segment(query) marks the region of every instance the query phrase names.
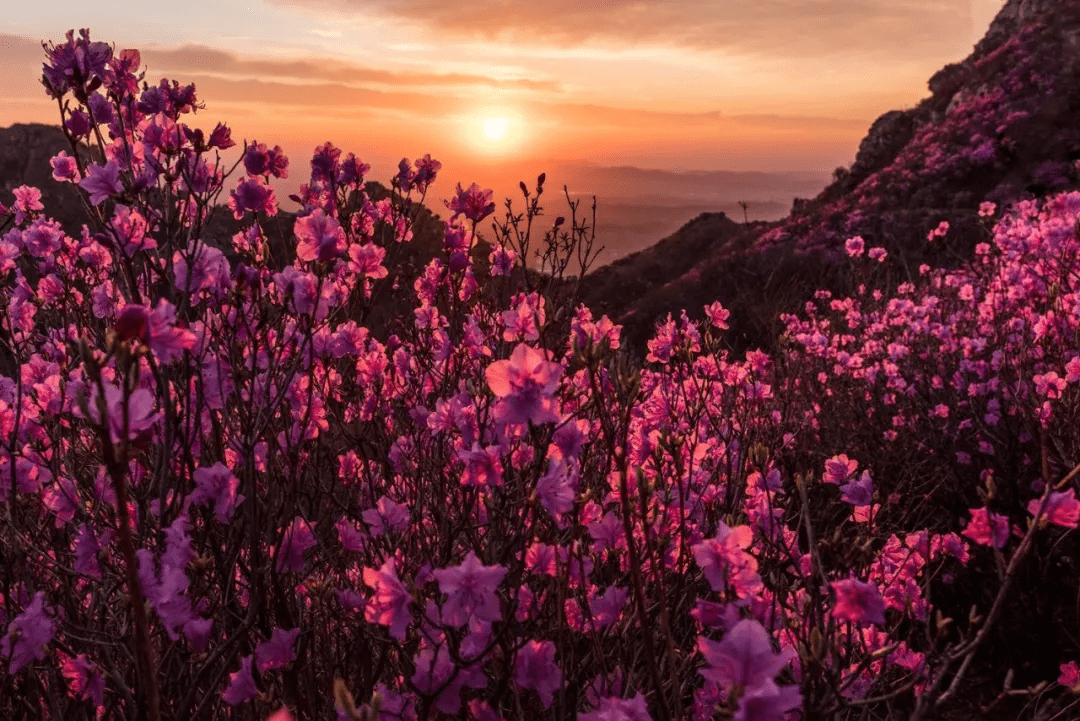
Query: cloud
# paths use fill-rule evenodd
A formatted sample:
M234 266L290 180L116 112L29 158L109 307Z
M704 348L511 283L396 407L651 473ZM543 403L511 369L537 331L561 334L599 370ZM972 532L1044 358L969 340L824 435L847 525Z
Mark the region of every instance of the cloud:
M557 81L525 78L512 78L506 79L474 74L391 71L366 67L325 57L284 60L264 58L244 58L225 51L199 44L189 44L171 49L148 49L142 52L144 61L155 70L203 72L253 78L285 78L299 80L327 81L350 84L367 83L395 86L476 86L507 89L555 92L561 90Z
M472 0L462 3L439 0L277 0L282 3L331 11L344 16L369 16L373 13L403 21L443 35L508 40L517 44L574 46L592 42L622 46L650 44L788 58L803 56L860 56L917 58L926 53L953 50L970 40L973 0L663 0L595 0L586 3L579 0Z

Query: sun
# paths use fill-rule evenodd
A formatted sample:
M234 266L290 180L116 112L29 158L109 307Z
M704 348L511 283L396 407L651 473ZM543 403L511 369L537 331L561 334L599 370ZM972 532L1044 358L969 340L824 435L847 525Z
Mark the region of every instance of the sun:
M483 121L483 127L485 136L491 140L499 140L504 136L507 128L507 120L504 118L488 118Z

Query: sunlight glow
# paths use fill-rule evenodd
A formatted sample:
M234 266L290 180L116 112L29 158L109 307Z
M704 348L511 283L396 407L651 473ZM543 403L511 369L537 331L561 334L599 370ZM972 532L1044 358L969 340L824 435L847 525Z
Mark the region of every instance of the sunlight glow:
M497 140L502 138L506 131L508 121L504 118L488 118L483 121L484 135L491 140Z

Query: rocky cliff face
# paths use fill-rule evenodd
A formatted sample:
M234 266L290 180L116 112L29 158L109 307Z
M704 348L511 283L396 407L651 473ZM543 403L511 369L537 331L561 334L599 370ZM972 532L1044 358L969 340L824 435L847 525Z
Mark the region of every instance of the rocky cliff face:
M770 314L795 310L815 288L843 284L844 241L859 234L869 246L884 246L895 264L895 280L906 280L920 263L947 264L966 256L983 235L978 211L980 203L988 200L1000 205L1080 186L1076 162L1080 157L1080 3L1076 0L1009 0L968 58L943 68L929 79L930 95L913 108L885 113L872 124L851 167L814 199L798 203L786 220L715 235L711 244L698 241L684 250L676 234L659 246L627 259L621 266L597 269L588 300L597 307L602 299L638 343L649 337L655 320L684 306L692 310L718 298L737 313L759 318L742 330L744 346L767 342ZM639 274L651 278L645 293L630 295L622 292L623 280ZM952 226L946 241L929 246L925 236L943 220Z

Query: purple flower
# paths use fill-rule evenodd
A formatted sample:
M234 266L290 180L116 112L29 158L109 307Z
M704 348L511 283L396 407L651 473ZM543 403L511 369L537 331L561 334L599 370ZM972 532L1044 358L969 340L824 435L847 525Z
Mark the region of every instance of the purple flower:
M1080 523L1080 502L1076 499L1074 490L1070 489L1063 492L1051 492L1039 520L1044 520L1050 523L1067 528L1077 528ZM1039 511L1041 504L1040 499L1035 499L1028 503L1028 512L1035 516Z
M0 639L0 655L9 659L8 673L13 675L21 669L36 660L42 660L45 656L45 647L52 639L55 632L56 622L50 617L44 604L45 598L44 593L39 591L34 596L29 606L9 624L6 635Z
M286 572L299 573L304 569L304 554L307 550L316 545L317 541L308 522L301 516L297 516L282 535L281 547L276 558L275 567L278 572Z
M104 692L104 679L101 673L88 659L84 653L73 658L58 654L63 659L60 666L63 677L68 681L70 691L74 697L87 701L90 701L99 707L103 704Z
M89 175L82 179L79 184L89 195L91 205L99 205L113 195L119 195L125 190L120 180L119 167L115 161L110 160L106 165L91 165L88 169Z
M627 601L629 591L611 585L602 596L589 598L589 608L594 622L597 628L604 628L618 621Z
M520 688L536 690L545 708L550 708L554 694L562 686L562 673L555 663L555 645L550 641L529 640L518 652L514 666L514 681Z
M459 182L454 198L445 204L453 212L452 219L462 214L471 221L478 222L494 212L495 204L492 200L493 191L489 189L482 189L475 183L471 184L468 189L463 189Z
M322 209L316 208L310 215L296 219L294 233L297 239L297 257L304 261L327 261L335 259L345 251L347 243L345 232L335 218L324 213Z
M30 227L22 233L22 240L27 252L38 258L43 258L55 254L62 246L64 234L58 221L53 221L42 218L37 218Z
M521 342L515 349L508 360L497 361L486 367L485 378L493 393L500 399L495 409L495 420L501 423L536 424L559 421L557 401L553 396L563 371L562 366L549 360L547 350L537 350Z
M598 699L595 711L578 715L578 721L653 721L647 710L647 704L643 695L639 693L630 699L612 698L604 698Z
M845 502L855 506L866 506L872 504L872 497L874 486L868 471L864 470L859 479L850 481L840 487L842 494L841 498Z
M446 593L448 597L442 608L442 615L445 623L456 626L464 625L474 618L493 623L501 618L501 611L496 590L499 584L507 573L507 569L502 565L488 566L483 565L471 550L462 563L455 567L435 570L433 574L442 592Z
M885 620L884 615L885 603L876 585L859 581L853 578L832 582L831 586L836 596L836 602L832 610L833 616L840 620L861 624L871 623L884 626Z
M194 479L197 487L188 497L187 502L196 505L210 503L214 505L215 516L219 523L228 523L236 508L241 504L245 497L237 492L239 485L239 480L226 466L219 462L208 468L199 468L194 471Z
M222 695L222 699L231 707L258 696L259 690L255 683L253 675L253 658L250 654L242 659L240 669L230 674L230 683Z
M270 640L257 645L254 653L259 672L264 673L270 670L286 666L296 658L294 647L296 639L300 632L299 628L292 629L287 631L280 628L274 628Z
M228 202L228 206L232 211L236 220L241 220L246 212L258 213L263 211L266 215L273 216L277 214L277 200L273 189L260 177L246 180L239 183L236 189L231 192Z
M725 688L739 687L749 689L772 684L775 677L791 660L790 652L774 653L769 633L756 621L744 619L731 628L719 643L700 636L698 646L708 666L700 671L705 678Z

